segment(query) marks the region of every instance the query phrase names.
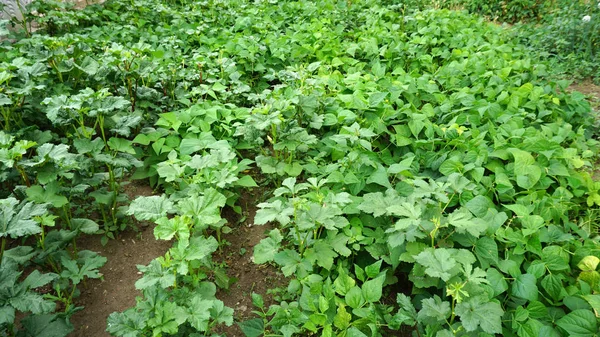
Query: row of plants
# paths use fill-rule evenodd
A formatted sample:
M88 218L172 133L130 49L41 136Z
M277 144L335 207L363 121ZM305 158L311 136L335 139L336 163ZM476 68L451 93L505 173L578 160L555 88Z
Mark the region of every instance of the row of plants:
M77 298L87 279L103 277L99 270L107 260L93 251L77 249L77 240L82 235L100 235L103 245L132 223L126 212L127 196L122 192L126 177L142 164L130 139L141 127L142 113L131 108L134 102L107 88L105 78L95 82L91 78L100 71L99 63L71 45L73 40L51 37L54 25L52 18L65 18L70 15L83 19L82 12L63 10L72 7L56 1L35 1L24 12L25 21L16 22L17 26L6 20L1 21L0 38L0 108L2 129L0 133L0 177L1 189L0 254L0 336L65 336L74 330L69 318L83 307L77 306ZM28 30L36 25L43 30L33 34ZM119 69L120 60L112 64ZM80 24L75 19L68 24ZM19 25L28 29L19 31Z
M254 225L275 225L254 249L253 261L278 267L289 283L276 304L267 307L260 293L251 295L257 317L238 324L246 336L386 336L410 333L419 336L598 336L600 304L598 213L600 184L592 178L598 151L590 108L582 94L566 92L567 83L548 81L548 68L507 32L463 11L423 10L387 2L231 1L180 2L114 0L75 12L53 1L33 2L26 20L38 22L37 32L12 33L1 43L0 82L2 183L6 186L3 204L2 272L12 276L1 311L11 314L0 326L3 335L67 335L79 282L100 276L97 269L106 261L92 252L76 251L75 239L80 233L101 234L104 242L128 227L130 217L155 223L154 237L175 242L166 254L139 268L142 276L135 285L143 294L133 308L109 316L107 331L116 336L215 336L221 324L232 325L234 312L216 297L218 288L227 289L235 281L212 255L225 244L224 235L236 228L221 215L225 207L243 214L240 194L260 184L271 196L259 204ZM128 201L121 190L126 179L146 179L163 194ZM15 293L46 302L44 309L12 299ZM34 313L21 321L23 329L17 332L14 311ZM51 283L45 295L38 289Z
M515 24L510 28L514 33L514 38L519 39L525 45L539 58L547 60L552 64L550 68L556 77L581 80L589 78L598 82L600 46L600 2L584 0L486 0L447 0L433 1L411 0L402 3L405 11L410 11L416 9L439 8L446 8L458 10L465 10L484 17L488 20L499 23Z
M557 1L557 5L546 11L541 19L536 22L523 24L516 27L516 36L533 50L541 57L550 61L556 72L563 77L573 77L577 79L591 78L595 82L599 81L600 47L600 2L590 1Z

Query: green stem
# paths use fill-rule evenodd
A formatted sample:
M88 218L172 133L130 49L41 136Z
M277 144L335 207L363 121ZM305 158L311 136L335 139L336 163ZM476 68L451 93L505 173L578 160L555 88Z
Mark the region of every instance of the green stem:
M57 73L59 79L62 84L64 81L62 75L62 74L58 68L55 60L53 59L50 61L49 62L51 66Z
M216 228L216 233L217 235L218 247L220 253L222 250L221 232L221 228Z
M71 218L70 219L70 214L68 210L66 205L63 205L62 209L64 214L64 219L67 224L69 229L72 229Z
M113 193L113 198L111 207L109 211L110 211L111 217L113 221L113 225L115 226L117 225L116 216L116 209L117 199L119 191L116 181L115 174L110 165L107 165L109 176L110 181L109 182L110 188Z
M71 292L67 298L66 297L64 302L65 304L65 312L68 312L72 303L72 299L75 291L76 290L76 286L74 285L73 284Z
M17 5L18 8L21 15L21 20L26 33L26 37L27 35L28 39L31 35L27 26L27 20L25 15L21 4L20 1L16 1Z
M297 207L295 203L294 205L294 221L293 223L295 231L297 241L300 246L300 252L301 256L303 252L302 246L301 235L300 237L299 229L297 225ZM294 198L294 195L292 195L292 198Z
M100 206L99 208L103 219L103 221L105 225L106 228L106 224L108 221L106 214L105 210L104 212L104 207Z
M7 131L9 130L10 126L10 110L5 108L1 107L1 113L4 119L4 130Z
M77 248L76 239L74 238L72 239L73 251L73 255L76 256L77 254Z
M100 114L99 113L97 120L97 121L99 124L99 126L102 138L106 146L108 147L108 146L104 129L104 116Z
M58 274L60 273L60 271L57 266L52 256L48 255L47 261L48 263L51 267L54 272Z
M2 238L0 249L0 265L2 264L2 260L3 256L6 246L7 239L4 235Z
M18 171L23 180L27 187L31 187L31 184L26 173L25 172L23 168L17 165L15 167Z
M311 233L312 232L308 231L306 236L305 237L303 241L301 241L301 244L300 249L301 255L303 255L302 253L304 252L305 248L305 244L308 240L309 237Z
M43 251L44 249L45 251L45 229L44 225L41 225L41 234L40 232L41 239L39 240L39 244Z
M451 312L452 314L450 319L449 326L452 326L453 323L455 318L455 303L456 301L453 297L451 304Z

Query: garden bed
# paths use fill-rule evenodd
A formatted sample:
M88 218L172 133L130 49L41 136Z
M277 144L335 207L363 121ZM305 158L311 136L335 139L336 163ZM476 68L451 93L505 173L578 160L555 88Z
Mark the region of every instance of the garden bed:
M588 82L574 86L557 80L548 64L514 39L511 31L464 12L416 9L388 2L230 1L185 2L144 0L115 0L74 11L51 1L43 2L30 17L40 29L34 32L2 32L10 38L0 42L0 157L2 257L0 263L0 302L0 336L312 336L378 337L402 335L460 336L533 335L594 337L598 330L600 306L600 183L593 176L599 148L595 99L587 100L578 89L592 97L596 91Z

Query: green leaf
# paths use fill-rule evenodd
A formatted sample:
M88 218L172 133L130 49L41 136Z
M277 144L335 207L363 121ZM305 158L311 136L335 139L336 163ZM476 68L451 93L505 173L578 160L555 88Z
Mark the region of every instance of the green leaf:
M352 252L347 246L347 244L350 238L343 234L339 233L337 235L328 237L328 241L332 248L339 254L343 256L348 257L352 254Z
M253 305L258 308L263 309L265 308L265 305L263 297L259 294L253 292L251 295Z
M199 237L194 237L189 240L189 244L185 249L185 260L189 261L196 260L201 260L207 257L211 256L211 254L217 250L219 245L216 239L212 235L207 238L203 236L197 236Z
M69 203L68 199L65 196L56 194L57 190L49 187L45 188L39 185L34 185L27 188L26 192L28 199L36 203L40 204L47 203L51 203L53 207L59 208Z
M520 219L523 226L522 230L524 235L527 236L537 233L543 226L544 228L544 220L541 216L535 215L523 215Z
M264 323L262 319L258 318L248 320L238 323L238 325L246 337L259 337L263 335L264 331Z
M378 260L378 261L372 264L365 267L365 272L368 278L374 278L378 276L380 272L381 267L383 262L383 260Z
M173 203L164 195L159 196L142 196L138 197L131 202L126 212L127 215L133 215L137 219L142 221L149 220L154 221L162 217L166 217L170 213L174 213L175 209Z
M290 176L295 177L299 176L302 172L303 171L303 167L297 162L292 162L294 163L286 163L284 166L284 172L288 174Z
M579 309L573 311L560 319L555 323L561 328L567 332L568 336L573 337L592 337L597 336L598 331L598 322L592 311L583 309Z
M122 313L114 312L110 314L107 320L107 327L106 331L112 335L126 337L138 337L140 331L143 331L146 326L147 318L143 314L132 308Z
M166 217L163 217L155 221L157 225L154 229L154 234L157 239L166 240L171 240L176 234L180 240L189 238L190 235L188 226L181 217L177 216L170 219Z
M588 302L579 296L570 295L563 298L563 303L568 309L573 310L586 309L591 309L591 308Z
M532 274L536 279L539 279L544 276L544 275L546 271L546 264L543 262L539 260L534 260L529 266L526 271L528 274Z
M363 202L358 206L358 209L366 213L373 214L373 216L378 217L383 215L387 213L388 207L396 204L397 198L397 192L391 189L388 189L385 194L380 192L364 194L363 198Z
M561 279L558 275L550 274L544 277L541 282L542 287L550 297L557 301L562 299L563 295L563 287Z
M11 326L14 322L15 318L15 308L9 305L5 305L0 307L0 325L10 324Z
M284 337L292 337L293 334L296 333L300 332L300 328L294 325L290 324L286 324L280 328L280 332L282 333Z
M211 317L218 323L222 323L230 327L233 323L233 314L234 310L232 308L226 307L222 301L218 300L213 300L214 306L210 309L211 313Z
M137 144L145 145L146 146L150 144L151 140L151 139L148 135L140 133L141 134L136 135L136 136L132 141L132 143Z
M275 201L271 203L262 203L258 204L259 210L257 210L254 220L254 223L258 225L262 225L272 221L276 220L283 225L288 224L290 220L290 216L294 213L294 209L291 207L284 206L280 199Z
M248 175L244 175L235 182L234 181L234 185L244 187L258 187L258 186L252 177Z
M348 291L356 285L356 281L345 272L344 269L340 269L340 273L339 273L337 278L335 279L333 284L335 292L342 296L345 296Z
M518 275L511 285L511 291L512 295L531 301L536 301L538 298L538 288L536 284L536 279L534 275L528 274L521 274L523 275Z
M344 305L340 304L339 303L338 307L336 315L335 315L333 323L338 329L343 330L348 328L350 324L352 319L352 314L348 313Z
M21 322L21 324L24 328L21 333L26 336L62 337L66 336L74 330L73 326L67 319L56 314L47 314L43 315L31 315L24 318Z
M9 236L14 239L29 235L41 233L41 227L33 218L36 216L40 216L46 213L46 204L41 205L30 202L23 202L19 203L16 198L0 199L0 237L7 237Z
M492 238L485 236L478 239L475 245L475 253L480 261L489 264L497 265L499 257L498 248L496 241Z
M176 279L176 277L173 272L173 271L169 269L162 266L160 262L156 259L154 259L146 266L137 265L137 268L143 273L143 277L136 281L135 284L136 289L140 290L152 287L156 284L158 284L163 288L167 288L173 285Z
M210 132L202 132L197 139L195 138L186 138L182 140L179 147L179 151L181 155L189 155L207 148L211 145L217 142L217 141ZM180 124L182 122L177 122Z
M414 306L411 301L410 297L409 297L401 293L397 295L396 301L398 304L399 310L395 318L399 320L400 324L404 324L405 323L409 325L413 325L417 320L418 315Z
M61 277L70 279L73 284L77 285L85 278L99 278L101 275L98 270L101 267L107 262L107 258L89 251L80 251L79 256L84 256L82 266L80 267L78 261L68 259L64 257L61 259L61 263L65 269L60 273Z
M99 224L92 220L83 218L74 218L72 219L71 220L71 225L73 230L76 230L86 234L94 234L98 232L99 230Z
M587 301L590 305L594 311L596 316L600 318L600 294L591 294L589 295L582 295L581 297Z
M439 296L436 295L432 298L426 298L421 301L422 307L418 314L419 320L423 320L425 316L426 317L430 317L435 319L435 320L443 322L449 317L451 312L450 303L446 301L442 301Z
M261 264L272 261L274 260L275 256L280 249L280 244L283 238L279 230L275 229L270 232L269 237L261 240L260 243L254 246L254 253L253 257L256 264Z
M157 304L154 308L154 316L148 318L147 323L152 330L154 336L160 336L163 334L176 334L180 325L187 320L188 316L185 309L172 302L162 302Z
M188 321L192 327L199 331L207 331L209 327L209 321L211 317L210 309L213 307L213 301L204 299L200 295L196 295L191 298L188 304L187 309Z
M453 173L462 173L464 168L464 166L459 158L450 158L442 163L439 168L440 173L441 173L446 176L448 176L452 174Z
M345 301L347 305L354 309L356 309L363 305L365 303L365 299L364 299L362 290L357 286L353 286L346 294L345 297Z
M368 337L368 336L356 328L355 327L351 327L347 330L346 335L346 337Z
M18 264L22 264L30 260L34 256L38 254L35 252L33 247L27 246L18 246L14 248L5 251L3 257L12 260Z
M382 291L385 280L385 274L374 279L367 281L363 283L362 288L363 297L367 302L374 303L379 301L382 295Z
M599 263L600 265L600 258L599 258L595 256L585 256L577 265L579 269L585 272L588 272L595 271L598 266Z
M83 60L79 66L75 62L76 67L80 69L87 74L91 76L95 75L97 73L100 66L98 62L89 56L86 56Z
M112 137L108 140L107 144L109 148L115 151L124 153L128 153L134 155L136 154L135 150L133 149L131 141L125 139L113 137Z
M366 182L367 184L372 183L374 183L390 189L392 188L392 186L389 181L388 176L387 170L381 165L379 165L379 167L367 178Z
M444 281L448 281L454 273L452 270L456 265L456 260L453 258L448 250L444 248L438 248L436 249L430 248L413 257L420 264L426 268L425 271L429 276L441 278Z
M451 213L448 217L448 223L456 228L457 233L468 233L476 237L481 236L487 229L487 224L483 220L479 219L475 219L467 209L461 208Z
M311 263L316 264L328 270L331 270L334 260L338 255L327 243L321 241L317 241L312 247L308 248L305 252L305 258L309 260Z
M405 159L403 159L400 163L396 163L389 166L388 170L388 174L394 175L408 171L410 171L411 167L412 164L415 158L416 157L409 157Z
M12 103L11 99L6 95L2 93L0 93L0 106L11 105Z
M530 318L537 319L544 319L549 316L548 315L548 310L544 304L538 301L533 301L527 306L527 310Z
M301 258L300 254L294 250L287 249L276 254L274 258L274 261L281 266L282 273L287 277L288 277L295 273L301 274L306 272L312 270L312 264L305 259Z
M478 326L485 332L491 334L502 333L502 327L501 320L504 313L499 303L493 302L481 297L472 297L474 298L469 298L465 301L457 304L455 309L456 313L461 319L462 324L466 331L475 331Z
M488 198L484 196L479 195L468 201L466 205L467 209L471 212L476 216L481 218L486 216L486 215L490 209L495 209L494 203Z
M221 212L221 208L225 206L227 199L223 194L212 188L204 189L204 195L198 196L193 196L189 198L181 200L178 205L182 214L193 218L198 229L203 229L210 225L216 224L222 219L220 214Z
M35 292L31 291L22 292L15 296L9 299L9 303L17 310L23 312L30 312L34 314L44 314L49 313L55 310L56 304L53 302L44 298L43 296Z
M534 158L529 152L523 151L515 148L511 148L507 150L513 154L515 160L514 165L514 173L516 177L517 185L522 188L527 190L533 188L538 181L541 177L542 172L540 168L536 163Z

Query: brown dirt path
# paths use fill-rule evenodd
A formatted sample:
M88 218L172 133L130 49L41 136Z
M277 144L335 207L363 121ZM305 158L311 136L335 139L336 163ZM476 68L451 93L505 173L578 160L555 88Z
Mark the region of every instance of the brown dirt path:
M255 265L252 259L254 246L264 238L273 227L268 225L261 226L253 224L256 211L256 206L263 198L263 189L254 189L241 196L240 204L243 208L244 218L240 219L239 215L232 212L222 215L229 220L229 226L233 228L232 232L223 237L229 244L224 247L222 252L217 252L214 258L215 262L224 262L227 266L227 276L237 278L236 282L232 284L229 290L220 290L217 294L217 298L223 301L225 305L234 309L234 319L235 323L256 317L251 311L257 309L252 306L251 296L253 292L263 296L266 307L274 302L271 294L267 294L268 290L279 287L286 287L288 283L276 267L269 265ZM244 335L236 324L230 327L220 327L217 332L224 333L230 337L240 337Z
M588 100L589 100L592 107L596 112L600 112L600 86L595 84L589 79L576 83L574 83L568 88L573 91L578 91L588 96Z
M101 270L103 280L88 280L85 287L80 287L81 295L76 301L76 305L85 307L70 319L76 329L68 337L110 337L105 330L107 317L113 312L125 310L135 305L135 298L142 294L135 289L135 283L141 276L135 265L146 265L153 259L164 254L172 245L171 241L156 241L153 234L154 226L147 224L138 224L140 231L136 232L132 230L121 233L116 240L109 240L106 246L101 246L99 236L86 236L78 239L78 248L95 251L109 260ZM239 203L244 209L244 217L234 213L231 209L224 209L224 215L233 231L222 238L228 243L212 258L216 263L225 265L227 275L238 280L227 290L220 290L216 297L234 310L236 323L254 317L251 296L252 291L263 295L266 305L273 303L271 295L266 292L276 287L284 287L288 284L276 267L267 265L256 266L252 261L253 249L272 227L268 226L254 226L253 221L256 211L256 205L262 198L262 189L256 189L241 196ZM152 188L135 182L126 187L125 191L132 201L136 196L153 194ZM231 337L244 336L238 326L235 324L231 327L219 326L217 331Z
M109 240L106 246L101 245L99 236L85 236L78 239L77 246L81 249L92 250L107 258L107 262L99 271L104 275L101 280L87 280L86 286L80 286L81 296L75 300L77 306L84 306L84 309L72 316L71 321L75 329L68 337L106 337L111 336L105 331L107 318L112 312L122 311L135 305L135 297L142 294L135 289L134 283L141 277L135 265L146 265L155 258L163 255L173 244L169 241L157 241L153 234L153 226L144 226L145 224L138 224L140 231L129 230L120 234L116 240ZM151 187L135 182L125 187L126 193L130 195L130 199L143 195L153 195Z

